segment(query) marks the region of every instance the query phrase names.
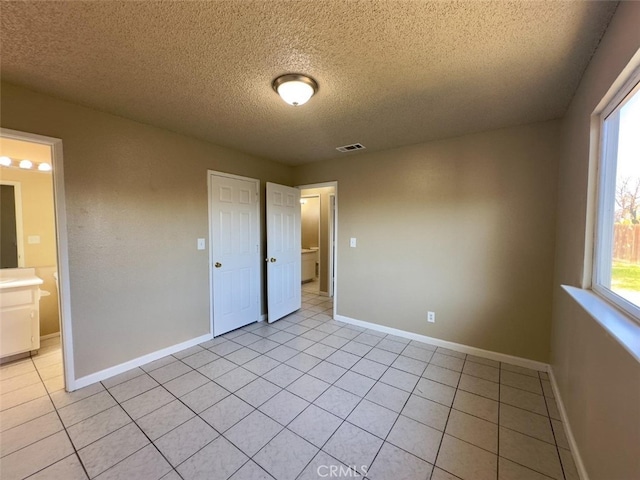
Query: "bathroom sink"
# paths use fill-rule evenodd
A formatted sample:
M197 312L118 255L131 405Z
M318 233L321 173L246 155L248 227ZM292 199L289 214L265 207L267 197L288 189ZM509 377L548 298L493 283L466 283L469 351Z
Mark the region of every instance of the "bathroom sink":
M4 290L9 289L22 287L26 287L43 284L43 280L35 276L31 276L33 277L18 278L0 279L0 289Z

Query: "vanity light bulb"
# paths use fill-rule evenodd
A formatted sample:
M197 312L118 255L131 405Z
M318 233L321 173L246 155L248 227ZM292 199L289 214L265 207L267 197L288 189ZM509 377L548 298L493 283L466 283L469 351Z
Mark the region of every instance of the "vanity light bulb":
M11 158L10 158L6 156L1 156L0 159L0 165L5 166L7 167L11 165L12 161Z
M38 167L38 169L39 171L48 172L52 170L52 168L50 164L48 163L41 163Z
M25 159L20 161L19 166L22 169L31 169L33 165L33 163L29 160Z

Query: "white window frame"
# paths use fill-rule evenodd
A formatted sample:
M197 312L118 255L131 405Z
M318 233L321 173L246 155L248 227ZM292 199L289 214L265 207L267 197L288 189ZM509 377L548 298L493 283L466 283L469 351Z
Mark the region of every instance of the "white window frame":
M619 116L610 117L615 114L635 95L640 95L640 70L639 68L612 98L599 115L600 148L598 162L597 203L593 259L592 290L599 295L640 322L640 305L636 305L604 286L611 283L613 231L607 227L614 216L618 142ZM608 158L615 158L616 162L607 161Z

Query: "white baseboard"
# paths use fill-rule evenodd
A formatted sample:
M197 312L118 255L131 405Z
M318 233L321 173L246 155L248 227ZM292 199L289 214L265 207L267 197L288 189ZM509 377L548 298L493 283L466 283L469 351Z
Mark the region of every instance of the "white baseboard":
M126 362L77 379L67 384L70 391L76 390L92 384L106 379L161 358L212 339L213 335L211 333L150 353Z
M261 314L260 319L257 321L262 322L269 320L268 319L268 315L266 314Z
M551 366L549 366L548 373L556 402L563 424L563 425L577 471L581 480L589 480L589 478L583 461L573 434L565 408L559 392L558 386Z
M54 333L41 336L40 335L40 339L41 341L46 340L52 338L58 337L60 336L60 332L56 332Z
M443 340L419 334L377 324L355 319L340 315L334 315L335 320L362 327L433 345L446 348L466 354L470 354L489 359L508 363L519 366L536 370L548 371L549 365L545 363L501 353L486 350L457 343Z

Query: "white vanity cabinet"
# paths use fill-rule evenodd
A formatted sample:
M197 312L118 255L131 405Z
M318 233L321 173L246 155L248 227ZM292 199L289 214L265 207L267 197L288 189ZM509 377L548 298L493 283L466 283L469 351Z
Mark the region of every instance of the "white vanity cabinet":
M0 269L0 358L40 349L39 305L40 295L40 285L44 282L36 276L34 268L22 268L18 269Z
M302 271L301 276L301 281L304 283L313 280L315 277L317 257L317 249L302 249L301 257L301 267Z

